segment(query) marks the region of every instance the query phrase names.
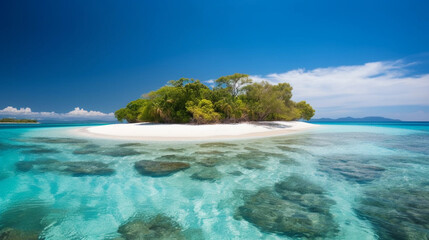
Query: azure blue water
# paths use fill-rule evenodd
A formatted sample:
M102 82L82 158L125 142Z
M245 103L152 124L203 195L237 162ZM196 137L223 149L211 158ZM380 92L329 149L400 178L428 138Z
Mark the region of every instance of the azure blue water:
M324 123L318 128L279 137L216 142L140 142L82 138L73 134L71 130L83 125L0 125L0 239L360 239L429 239L429 123L353 124Z

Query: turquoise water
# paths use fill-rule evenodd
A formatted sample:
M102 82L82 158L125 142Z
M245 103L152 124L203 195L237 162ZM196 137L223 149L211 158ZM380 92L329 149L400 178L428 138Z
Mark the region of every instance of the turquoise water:
M80 125L0 125L0 239L296 239L429 239L429 123L397 124L323 124L318 128L287 136L211 143L193 142L133 142L80 138L69 132ZM159 165L146 167L154 162L144 162L144 172L134 167L140 160L151 160L167 164L172 172L160 172ZM181 165L168 165L172 162L181 162Z

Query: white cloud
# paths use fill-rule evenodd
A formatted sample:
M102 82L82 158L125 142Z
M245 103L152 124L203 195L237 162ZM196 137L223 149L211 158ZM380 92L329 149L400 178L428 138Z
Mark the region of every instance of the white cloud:
M211 80L202 81L207 84L212 88L216 87L215 86L215 79L209 79Z
M65 114L67 116L90 117L98 117L113 116L113 113L108 113L110 114L103 113L99 111L94 111L90 110L90 111L85 110L82 108L76 107L75 109Z
M382 106L429 105L429 74L415 75L410 75L408 68L412 64L406 64L402 61L385 61L383 62L373 62L360 65L319 68L311 70L297 69L282 73L275 73L263 76L252 76L253 81L267 81L272 83L287 82L293 86L293 90L294 100L305 100L311 104L317 109L330 108L340 108L344 107L351 108Z
M28 108L19 108L19 109L9 106L5 108L1 110L0 109L0 114L12 114L10 115L19 114L28 114L32 113L31 109L27 107Z
M114 120L114 113L105 113L98 111L91 111L93 110L88 111L82 108L77 107L73 110L69 112L65 113L47 112L33 112L30 107L22 108L17 108L9 106L1 110L0 111L0 116L19 117L30 117L40 119L61 119L65 120L69 119L74 120L82 120L86 119L99 120Z

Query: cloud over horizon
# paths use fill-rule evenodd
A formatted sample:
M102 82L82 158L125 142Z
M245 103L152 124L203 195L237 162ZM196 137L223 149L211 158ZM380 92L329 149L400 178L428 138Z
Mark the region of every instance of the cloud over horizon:
M0 110L0 116L15 117L30 117L35 118L39 120L44 119L72 120L114 120L114 113L105 113L98 111L94 111L92 110L88 111L84 109L79 107L75 107L72 111L66 113L46 112L33 112L30 107L21 108L17 108L10 106Z
M371 62L360 65L343 66L322 68L317 68L312 70L300 69L293 70L282 73L274 73L266 75L261 75L251 76L254 81L266 81L276 84L282 82L287 82L291 84L293 88L293 99L298 101L305 100L316 108L318 116L345 115L347 111L352 113L356 109L380 107L403 106L429 106L429 74L411 74L409 67L417 63L406 63L399 60L397 61L387 61ZM423 117L429 119L429 113Z

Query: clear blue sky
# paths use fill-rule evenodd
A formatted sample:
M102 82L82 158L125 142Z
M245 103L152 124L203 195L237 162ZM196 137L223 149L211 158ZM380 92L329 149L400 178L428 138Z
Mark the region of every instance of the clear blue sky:
M29 107L34 111L46 111L67 112L76 107L107 112L112 112L144 93L164 85L168 80L189 77L206 80L237 72L263 76L273 73L281 73L300 68L311 69L365 64L371 62L405 60L427 55L429 51L429 1L373 1L307 1L303 0L281 1L200 1L53 1L26 1L14 0L0 2L0 110L6 106ZM415 74L428 73L427 64L423 63L412 68Z

